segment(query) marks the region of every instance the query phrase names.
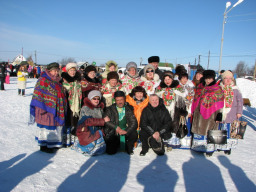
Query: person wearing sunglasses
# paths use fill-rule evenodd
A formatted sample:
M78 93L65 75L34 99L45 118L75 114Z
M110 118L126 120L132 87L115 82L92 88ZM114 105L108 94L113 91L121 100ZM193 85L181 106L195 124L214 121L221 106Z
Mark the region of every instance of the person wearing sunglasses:
M147 94L150 95L155 93L155 89L157 88L160 83L161 82L158 74L155 73L155 67L149 64L146 66L145 66L143 70L144 70L144 74L145 75L141 76L141 80L143 82L139 85L141 86L145 89Z
M148 64L150 64L154 67L155 73L159 75L159 78L162 78L163 72L158 68L160 60L159 56L152 56L148 58ZM142 76L143 74L143 70L141 70L139 74L139 76Z
M99 155L104 153L106 149L106 145L103 136L103 128L104 124L110 120L108 116L107 116L103 118L103 111L104 105L102 101L101 103L101 98L102 96L99 90L92 90L84 100L84 104L81 110L76 134L78 139L76 139L72 148L73 149L81 153L86 156L88 155L92 156L95 155Z

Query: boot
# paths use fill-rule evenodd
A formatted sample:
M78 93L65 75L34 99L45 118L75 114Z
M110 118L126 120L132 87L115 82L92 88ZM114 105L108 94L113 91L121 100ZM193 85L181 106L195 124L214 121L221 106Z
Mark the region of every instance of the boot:
M21 93L21 89L18 89L18 95L22 94Z
M22 89L22 96L25 96L25 89Z

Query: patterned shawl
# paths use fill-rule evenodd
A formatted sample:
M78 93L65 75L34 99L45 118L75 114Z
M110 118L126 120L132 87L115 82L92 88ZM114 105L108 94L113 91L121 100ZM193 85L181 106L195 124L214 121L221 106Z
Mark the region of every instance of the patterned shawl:
M204 87L205 86L201 83L196 87L194 96L191 109L191 113L193 114L195 110L198 105L200 99L201 93Z
M214 112L224 107L224 94L221 88L217 83L214 84L210 86L205 86L202 90L200 97L199 103L200 107L200 113L204 119L208 119Z
M47 69L42 73L35 86L33 95L30 106L30 115L32 119L31 119L30 123L34 123L35 118L35 107L41 108L42 109L49 113L53 114L56 122L60 125L64 125L65 121L64 119L65 115L66 100L65 97L64 90L62 86L59 82L60 78L59 77L55 79L53 78Z

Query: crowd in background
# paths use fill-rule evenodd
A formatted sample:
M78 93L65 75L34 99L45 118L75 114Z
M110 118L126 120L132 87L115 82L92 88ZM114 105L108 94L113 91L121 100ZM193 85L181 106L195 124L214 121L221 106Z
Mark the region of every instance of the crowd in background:
M77 63L69 63L63 68L57 63L51 63L45 68L21 65L16 71L18 78L18 94L25 95L26 83L26 78L38 78L30 105L30 124L36 123L37 130L36 138L41 151L51 153L62 147L69 147L85 155L98 155L103 153L114 154L120 151L125 151L132 156L135 147L141 147L140 155L144 156L151 148L157 155L163 155L165 150L180 149L190 149L210 155L217 150L229 151L237 145L237 140L229 138L226 146L210 144L206 141L208 130L225 129L230 132L230 124L241 117L243 103L241 94L235 83L232 71L222 71L221 76L217 79L214 70L197 69L193 80L189 80L189 76L184 66L178 65L175 69L175 73L168 71L161 71L158 67L160 59L157 55L148 58L148 64L139 72L135 62L127 62L125 74L119 72L117 62L110 60L106 64L104 73L100 73L94 65L78 67ZM5 71L5 77L13 71L8 64ZM5 82L9 83L9 78L6 78ZM184 124L187 130L184 134Z

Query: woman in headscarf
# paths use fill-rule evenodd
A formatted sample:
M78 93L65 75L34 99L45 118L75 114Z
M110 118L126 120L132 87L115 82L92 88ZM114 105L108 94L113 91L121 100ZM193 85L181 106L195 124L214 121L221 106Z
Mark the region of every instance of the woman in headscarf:
M141 81L141 79L138 73L137 66L138 65L134 62L129 62L126 66L126 75L125 75L120 79L122 83L123 88L124 86L124 91L127 96L130 92L131 94L132 89L137 86L140 85Z
M205 70L203 73L203 87L200 93L196 91L196 94L193 101L191 111L193 115L192 132L194 135L191 149L201 152L206 152L206 155L211 156L215 150L214 144L207 144L207 134L208 130L218 130L219 123L222 119L222 109L224 105L224 94L220 86L216 83L215 78L215 71L211 70Z
M88 93L92 90L100 90L101 85L100 82L96 76L97 70L95 66L91 65L90 65L86 67L84 71L84 79L82 79L81 84L83 96L83 99L88 96Z
M89 96L84 99L84 105L81 110L78 126L76 134L77 134L78 140L76 140L74 144L73 149L83 154L84 155L90 155L90 156L103 154L104 153L106 149L106 145L103 136L103 128L104 124L110 120L107 116L103 119L103 112L104 104L100 101L102 96L99 90L91 90L88 95Z
M114 72L112 71L117 72L118 70L118 66L116 62L112 60L111 60L107 62L105 66L105 70L102 74L101 77L101 81L102 85L107 83L107 76L109 72Z
M186 117L187 114L186 107L184 99L184 92L183 88L179 85L179 81L175 80L174 79L174 75L171 71L167 71L163 73L163 76L160 84L156 89L156 93L159 97L163 99L164 103L164 104L169 112L172 120L172 128L171 126L172 137L168 140L166 141L169 148L169 150L171 146L173 148L177 148L181 147L179 138L177 138L176 133L178 132L179 128L179 124L180 116L182 116Z
M62 131L65 121L65 114L66 100L63 86L60 82L59 71L59 63L50 63L47 67L47 69L42 73L35 86L30 106L30 124L37 123L37 130L35 139L37 140L39 146L41 151L45 152L50 153L54 152L54 148L58 148L62 147Z
M232 148L235 148L238 142L237 139L231 138L230 139L231 125L235 120L239 120L240 117L242 117L243 105L243 100L242 95L235 83L235 80L232 72L228 71L226 71L222 73L222 81L220 84L221 87L224 92L224 102L222 124L222 130L227 130L228 135L227 138L227 145L218 145L218 150L223 150L226 154L230 154Z
M104 98L106 107L107 107L115 103L114 94L117 91L123 91L123 89L122 85L119 81L119 76L117 72L113 71L111 72L109 72L107 76L107 80L106 84L103 85L100 90Z
M67 112L65 120L65 125L63 131L63 144L67 146L73 145L74 141L74 136L76 132L77 123L79 118L81 107L82 94L81 85L81 78L80 74L77 70L78 67L76 63L68 63L66 66L66 71L68 72L62 72L61 76L63 81L62 83L64 88L65 88L65 92L68 103L67 108Z
M155 73L155 67L149 64L146 66L145 66L143 70L144 70L144 74L145 75L141 76L141 81L142 81L140 85L141 86L145 89L147 94L150 95L155 93L155 89L157 88L161 81L160 82L159 75Z

